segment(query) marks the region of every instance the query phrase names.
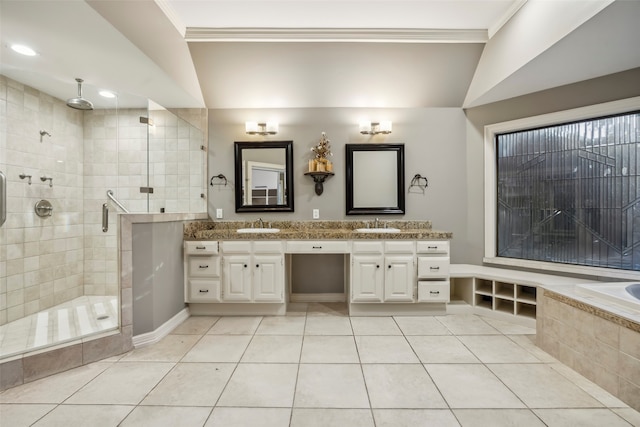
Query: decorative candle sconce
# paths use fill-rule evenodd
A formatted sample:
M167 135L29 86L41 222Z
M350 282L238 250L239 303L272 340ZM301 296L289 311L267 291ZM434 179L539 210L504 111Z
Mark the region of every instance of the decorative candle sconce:
M315 193L320 196L323 192L323 185L326 179L334 175L332 163L326 158L333 155L330 150L330 141L326 138L326 134L322 132L320 140L317 145L311 148L311 151L315 153L315 158L310 160L309 161L309 171L305 175L312 177L315 183Z

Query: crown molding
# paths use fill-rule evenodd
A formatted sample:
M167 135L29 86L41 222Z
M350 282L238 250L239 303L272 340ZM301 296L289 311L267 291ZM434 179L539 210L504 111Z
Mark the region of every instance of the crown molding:
M186 32L187 28L184 24L179 16L175 11L171 5L168 0L154 0L155 4L158 6L180 34L184 37Z
M488 39L488 31L483 29L462 30L450 29L384 29L324 28L215 28L187 27L185 37L186 42L377 42L400 43L486 43Z

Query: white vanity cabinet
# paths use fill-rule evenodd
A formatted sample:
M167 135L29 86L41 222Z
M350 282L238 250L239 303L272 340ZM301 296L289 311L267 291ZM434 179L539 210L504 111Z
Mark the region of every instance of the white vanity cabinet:
M185 278L184 282L185 290L185 302L192 303L208 303L221 301L221 265L218 242L202 242L184 241Z
M416 248L418 267L418 302L449 302L450 298L450 292L449 269L450 262L449 253L449 241L436 241L432 242L424 241L419 241Z
M351 302L357 303L372 302L414 302L415 268L414 242L408 241L395 241L391 242L375 241L367 241L365 242L353 242L352 254L351 297Z
M275 302L280 303L284 302L284 258L282 241L222 241L221 245L222 261L222 302Z

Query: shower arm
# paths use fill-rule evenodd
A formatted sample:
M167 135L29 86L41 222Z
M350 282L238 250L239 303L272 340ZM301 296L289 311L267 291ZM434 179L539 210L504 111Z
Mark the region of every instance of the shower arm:
M116 199L112 190L107 190L106 195L107 193L108 198L112 201L125 213L131 213Z

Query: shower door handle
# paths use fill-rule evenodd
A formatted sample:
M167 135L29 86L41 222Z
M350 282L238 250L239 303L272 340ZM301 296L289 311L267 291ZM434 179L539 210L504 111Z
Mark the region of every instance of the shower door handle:
M108 229L108 213L109 211L107 202L102 205L102 231L107 233Z
M7 201L6 190L6 178L5 174L0 171L0 227L4 224L6 220Z

